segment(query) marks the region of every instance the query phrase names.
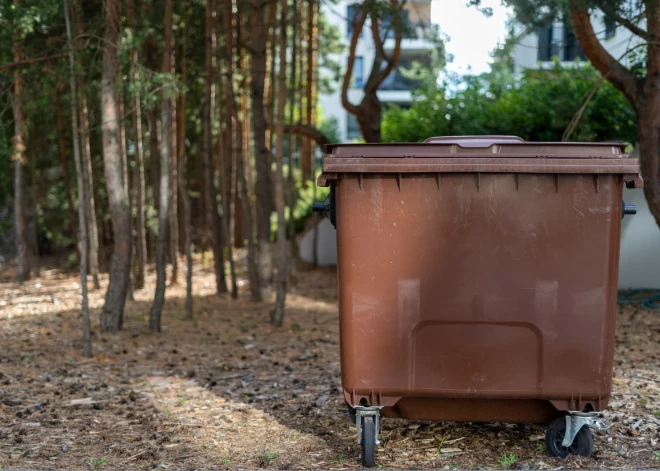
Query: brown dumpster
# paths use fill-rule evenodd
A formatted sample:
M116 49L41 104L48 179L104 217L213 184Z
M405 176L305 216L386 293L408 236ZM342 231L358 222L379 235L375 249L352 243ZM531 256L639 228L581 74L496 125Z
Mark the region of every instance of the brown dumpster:
M598 416L610 399L614 343L620 229L622 216L635 210L622 204L622 186L642 187L638 161L624 153L625 145L609 143L533 143L507 136L431 138L420 144L375 144L329 145L318 184L332 187L329 198L314 207L327 213L337 230L342 382L345 398L357 426L365 466L373 466L380 416L431 420L551 423L545 438L551 455L591 454L594 441L588 426L599 423Z

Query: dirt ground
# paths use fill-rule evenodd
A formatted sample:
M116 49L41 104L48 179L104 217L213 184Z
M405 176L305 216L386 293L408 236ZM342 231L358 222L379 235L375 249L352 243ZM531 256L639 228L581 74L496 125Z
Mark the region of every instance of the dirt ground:
M298 270L298 283L289 297L284 328L272 329L267 322L272 303L250 304L245 288L239 301L213 295L213 278L210 263L195 265L194 321L183 318L184 286L169 287L161 335L148 332L147 321L155 281L151 273L146 289L135 292L135 301L128 302L124 332L93 337L95 358L87 360L80 355L79 283L75 275L52 270L22 286L8 282L0 283L0 467L23 469L191 470L216 469L351 469L360 467L356 436L341 395L335 269ZM377 461L383 469L504 469L634 469L660 467L660 313L628 306L619 312L613 398L605 418L610 430L596 433L594 457L562 460L547 457L543 443L544 427L527 425L437 423L384 419ZM96 333L104 289L90 292Z

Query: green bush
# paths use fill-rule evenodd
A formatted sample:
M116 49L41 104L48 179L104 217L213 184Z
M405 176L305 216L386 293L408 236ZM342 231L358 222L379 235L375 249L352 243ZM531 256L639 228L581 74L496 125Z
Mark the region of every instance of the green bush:
M501 135L515 135L529 141L561 141L565 132L582 106L587 103L581 118L568 140L573 141L600 141L619 140L634 144L637 140L637 127L635 115L625 98L590 65L576 63L570 66L562 66L557 62L551 70L530 70L525 73L518 84L489 83L479 77L463 77L460 82L445 83L442 88L423 91L417 97L412 107L406 110L392 107L386 112L382 128L383 140L387 142L419 142L431 136L488 134Z

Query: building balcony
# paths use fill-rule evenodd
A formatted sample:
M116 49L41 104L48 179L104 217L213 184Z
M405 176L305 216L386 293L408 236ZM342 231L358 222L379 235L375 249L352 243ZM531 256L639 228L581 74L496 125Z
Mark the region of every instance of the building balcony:
M438 35L438 25L434 25L427 22L420 22L416 23L409 23L404 33L401 43L401 53L417 51L424 51L432 49L437 46L434 40ZM390 31L385 40L383 46L386 51L390 51L394 50L396 43L394 37L394 32Z

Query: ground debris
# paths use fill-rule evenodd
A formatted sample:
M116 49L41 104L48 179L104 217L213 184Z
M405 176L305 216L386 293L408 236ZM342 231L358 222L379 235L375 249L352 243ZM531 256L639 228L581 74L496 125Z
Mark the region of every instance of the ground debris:
M34 283L0 285L6 303L0 308L0 467L22 469L124 469L130 471L196 469L358 469L360 449L341 391L335 269L299 270L299 282L287 299L285 327L273 330L267 320L273 303L251 304L245 288L236 302L216 294L212 265L195 263L194 320L183 318L185 283L168 288L161 335L150 334L147 323L155 279L150 273L144 290L135 291L135 301L128 301L124 332L94 336L94 358L86 359L81 356L78 286L75 275L53 271ZM544 427L532 425L445 423L383 419L377 460L387 469L502 469L502 455L515 455L517 469L637 469L660 467L656 452L660 451L660 315L632 306L619 311L612 400L603 420L611 429L595 433L595 456L591 459L554 460L544 452ZM103 289L90 291L91 316L97 324L107 278L102 279ZM245 265L239 265L240 281L246 283Z

